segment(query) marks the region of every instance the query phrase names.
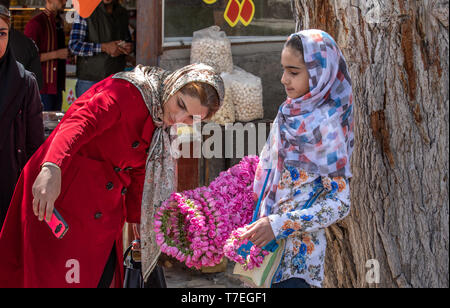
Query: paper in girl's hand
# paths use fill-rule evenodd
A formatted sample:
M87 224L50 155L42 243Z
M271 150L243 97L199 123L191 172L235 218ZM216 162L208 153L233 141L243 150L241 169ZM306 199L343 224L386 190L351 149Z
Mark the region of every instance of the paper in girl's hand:
M251 249L254 245L251 241L249 241L245 244L243 244L238 248L237 253L246 259L249 254ZM261 249L271 252L275 252L276 250L279 246L276 240L272 240L272 241Z
M241 245L237 251L237 253L243 257L245 260L250 253L250 250L251 248L254 244L250 241L249 241L245 244Z

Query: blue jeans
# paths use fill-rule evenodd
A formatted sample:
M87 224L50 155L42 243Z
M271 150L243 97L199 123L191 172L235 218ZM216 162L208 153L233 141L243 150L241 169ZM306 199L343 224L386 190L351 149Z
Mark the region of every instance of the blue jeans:
M303 288L308 289L306 288L311 288L309 284L303 279L297 278L293 278L277 283L272 284L272 288Z
M94 85L98 82L83 80L77 80L75 92L76 92L76 97L78 98L84 94L86 92Z
M44 108L43 111L61 111L62 107L62 92L57 93L59 94L41 94L41 100Z

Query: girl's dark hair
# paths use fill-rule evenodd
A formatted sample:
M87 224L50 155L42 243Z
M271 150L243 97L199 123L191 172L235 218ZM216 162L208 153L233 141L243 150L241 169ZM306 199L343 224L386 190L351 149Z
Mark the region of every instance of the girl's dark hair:
M215 88L207 83L197 82L193 82L186 85L180 90L184 95L188 95L192 97L199 98L202 106L207 107L209 111L206 119L210 119L220 108L220 101L219 96Z
M303 44L300 36L296 34L294 34L285 44L285 48L287 48L288 47L293 49L296 50L301 53L302 57L304 54Z

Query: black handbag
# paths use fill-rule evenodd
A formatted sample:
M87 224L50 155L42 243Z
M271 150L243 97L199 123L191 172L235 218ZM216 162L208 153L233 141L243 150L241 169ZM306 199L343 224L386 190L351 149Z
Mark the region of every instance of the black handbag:
M166 282L163 269L161 266L157 265L151 274L147 282L144 282L142 274L142 269L141 262L134 260L132 248L133 248L133 243L126 251L124 254L124 281L123 288L167 288Z

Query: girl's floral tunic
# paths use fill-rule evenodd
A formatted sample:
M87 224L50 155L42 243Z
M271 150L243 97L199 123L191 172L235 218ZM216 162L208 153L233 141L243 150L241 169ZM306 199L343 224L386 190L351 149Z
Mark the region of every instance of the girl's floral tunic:
M284 257L274 279L274 284L292 278L301 278L311 285L321 287L324 277L324 268L326 244L325 228L346 217L350 210L349 187L348 180L342 177L332 178L311 174L294 167L286 166L283 171L276 195L276 203L273 207L269 216L272 228L277 240L286 238L286 245ZM283 199L279 196L289 196Z

